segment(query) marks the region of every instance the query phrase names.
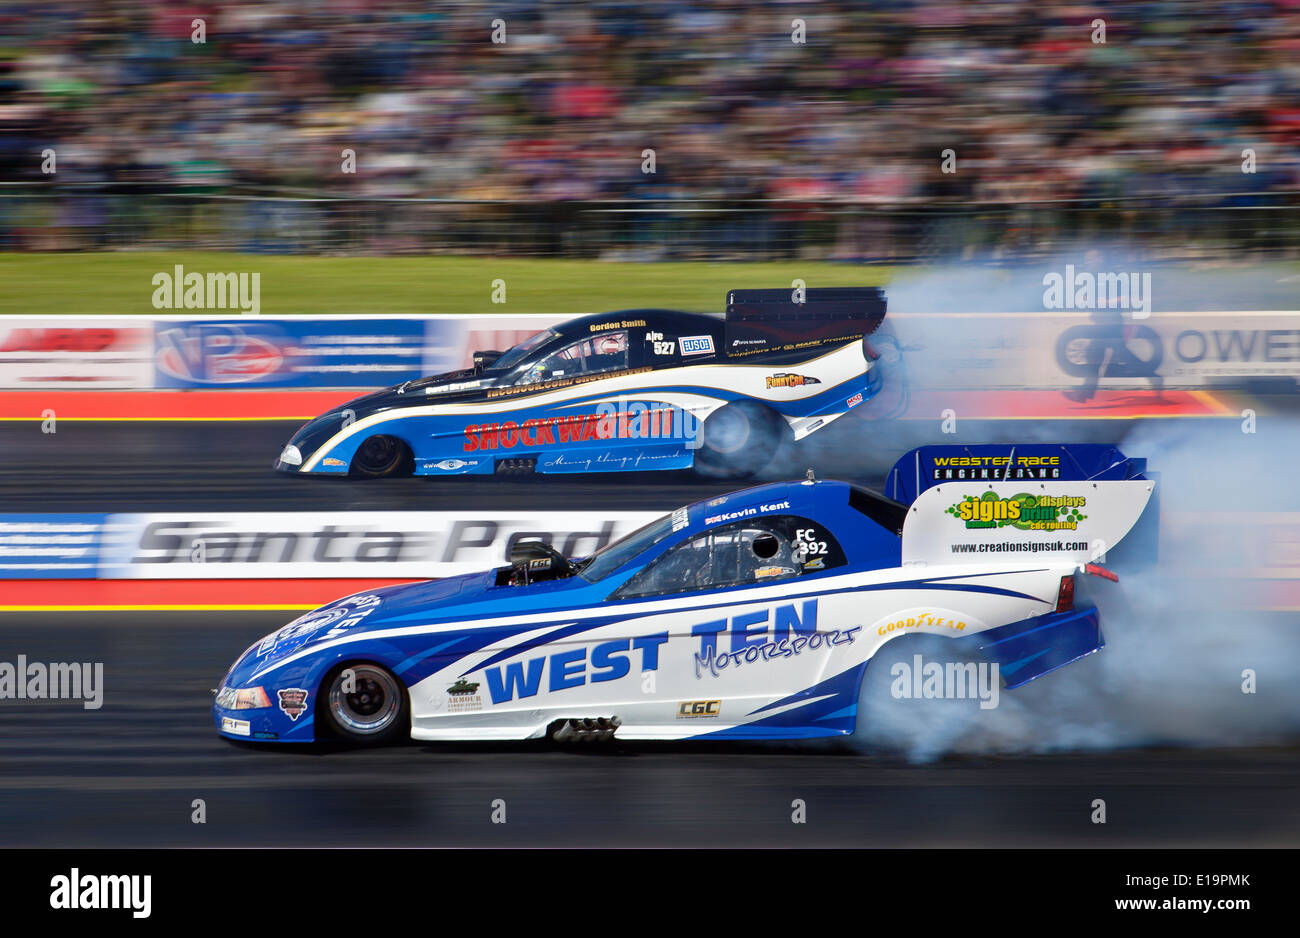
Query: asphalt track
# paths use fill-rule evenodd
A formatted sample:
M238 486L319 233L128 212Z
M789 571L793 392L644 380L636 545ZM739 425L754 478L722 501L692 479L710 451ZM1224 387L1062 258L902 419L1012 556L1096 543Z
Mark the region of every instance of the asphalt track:
M384 750L357 751L251 747L221 740L210 723L210 691L240 650L284 621L285 613L0 613L0 661L103 661L106 687L104 708L89 712L73 701L0 701L0 846L746 846L1293 846L1300 841L1300 749L1153 750L952 759L918 765L863 744L625 744L565 750L546 743L439 745L412 743ZM540 480L411 479L358 482L287 477L270 470L270 460L299 422L155 423L63 421L52 435L33 422L0 422L0 512L174 510L339 510L441 508L664 509L736 486L674 473ZM820 473L877 484L905 448L937 440L935 426L891 427L846 418L818 435L817 446L778 455L769 477L799 475L810 462ZM964 424L960 440L1041 439L1120 441L1129 421L1079 420L1066 423ZM1107 800L1108 824L1090 823L1095 798ZM790 823L795 798L807 804L807 824ZM207 824L191 823L194 799L205 801ZM494 800L505 801L507 824L491 823Z
M479 509L669 510L687 502L732 490L745 483L703 481L689 472L653 472L523 479L459 477L358 480L286 476L270 468L277 453L301 423L297 421L208 422L59 422L56 433L46 434L36 421L0 421L0 512L63 512ZM843 478L879 487L897 456L922 443L1034 440L1118 442L1130 423L1119 419L1021 422L966 421L958 438L941 438L937 423L887 424L855 419L851 414L799 444L786 444L763 475L768 479L800 478L810 465L822 477Z
M1293 846L1300 841L1300 751L1288 749L1130 751L1012 758L965 758L915 765L891 756L822 745L623 744L570 750L547 743L457 745L413 743L382 750L317 750L261 748L221 740L210 723L210 690L239 651L282 621L278 614L7 615L0 637L0 660L103 661L104 706L92 712L73 701L4 701L0 708L0 847L15 846L594 846ZM1089 821L1093 798L1106 799L1109 822L1100 826ZM807 824L790 822L795 798L806 803ZM192 824L193 800L205 801L206 824ZM493 800L505 801L506 824L493 824Z

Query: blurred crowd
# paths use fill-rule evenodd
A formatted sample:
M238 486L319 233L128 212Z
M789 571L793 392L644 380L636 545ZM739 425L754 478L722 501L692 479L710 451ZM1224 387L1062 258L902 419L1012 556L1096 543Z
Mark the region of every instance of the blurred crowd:
M59 182L190 187L198 191L268 189L360 195L543 201L613 198L771 198L882 204L970 200L999 202L1246 193L1300 188L1300 0L1075 3L1034 0L963 2L639 2L541 3L404 0L270 0L211 2L12 0L0 6L0 129L6 180L40 180L40 150L56 149ZM356 152L356 174L342 172L343 149ZM952 149L956 173L941 172L941 152ZM1256 173L1241 172L1245 149L1255 151ZM792 42L795 19L804 20L805 42ZM206 42L194 43L194 19L202 19ZM655 173L643 173L647 149L654 150Z

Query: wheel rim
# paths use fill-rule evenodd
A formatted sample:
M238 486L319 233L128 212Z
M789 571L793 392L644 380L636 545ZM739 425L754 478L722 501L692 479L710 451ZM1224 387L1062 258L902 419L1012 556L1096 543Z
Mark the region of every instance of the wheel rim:
M359 467L366 472L381 473L389 470L395 466L401 455L397 442L394 438L386 436L375 436L366 440L357 451L356 460Z
M401 691L395 678L385 670L376 667L361 665L346 669L335 676L330 689L328 701L331 714L338 725L351 733L359 735L373 735L384 731L392 725L401 709ZM346 674L350 670L353 676L351 692L345 690Z

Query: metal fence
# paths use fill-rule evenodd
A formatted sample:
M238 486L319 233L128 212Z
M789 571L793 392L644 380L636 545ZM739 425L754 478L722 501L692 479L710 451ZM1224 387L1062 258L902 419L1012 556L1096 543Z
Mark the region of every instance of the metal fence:
M1300 258L1300 193L1132 201L878 206L826 202L724 201L477 202L433 199L373 199L168 192L139 193L103 188L0 189L0 251L201 250L302 254L455 254L572 257L639 260L740 259L808 259L912 263L953 256L991 260L1044 256L1078 244L1122 244L1161 257Z

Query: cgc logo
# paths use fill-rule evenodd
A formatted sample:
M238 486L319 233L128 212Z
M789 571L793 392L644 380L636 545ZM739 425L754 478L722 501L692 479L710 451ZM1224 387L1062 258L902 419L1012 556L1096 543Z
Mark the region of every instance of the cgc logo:
M707 718L717 718L720 714L721 700L698 700L696 701L685 701L678 704L677 713L677 718L682 719Z

